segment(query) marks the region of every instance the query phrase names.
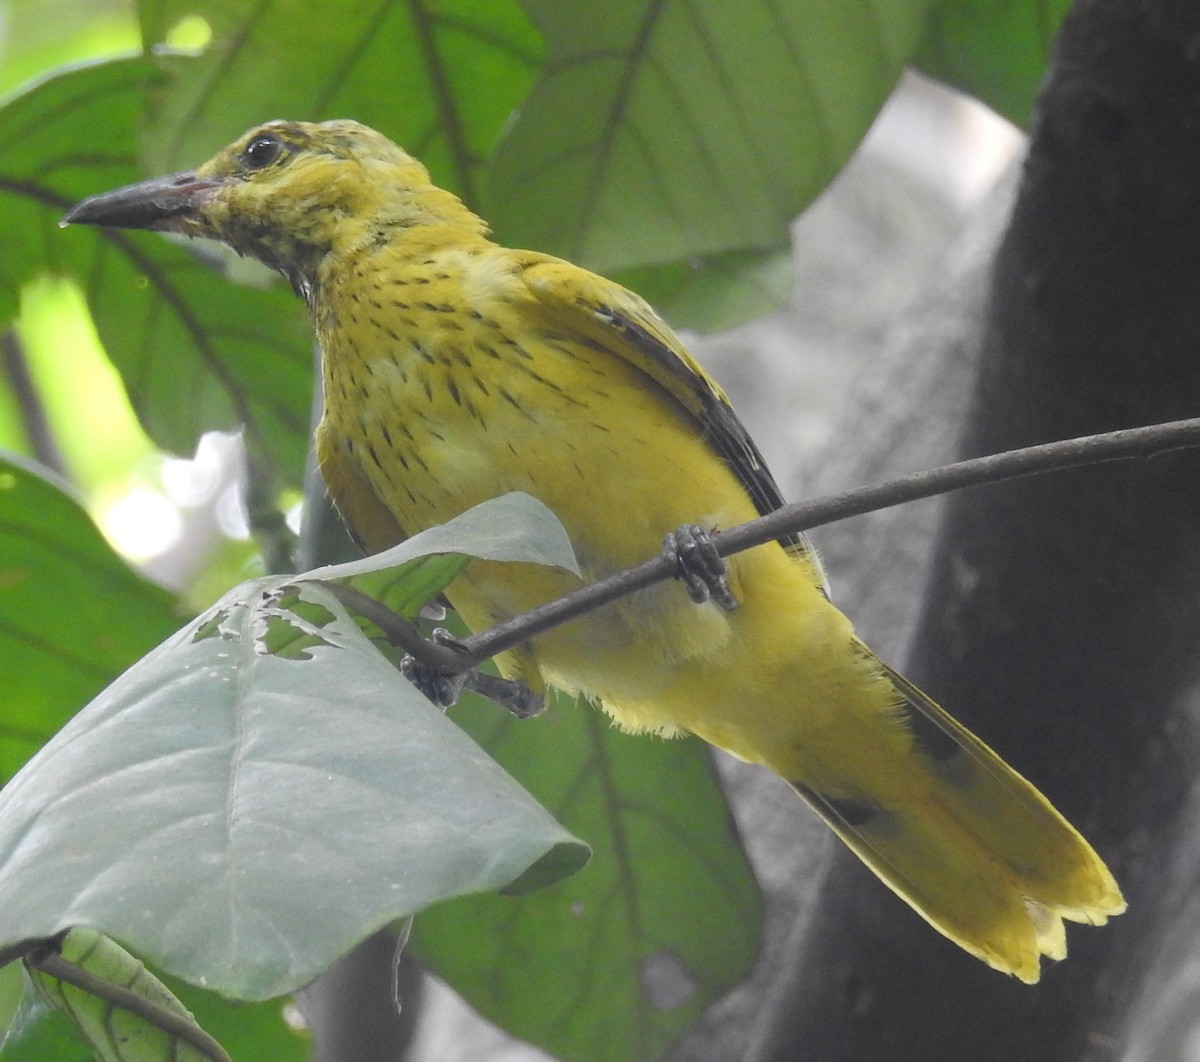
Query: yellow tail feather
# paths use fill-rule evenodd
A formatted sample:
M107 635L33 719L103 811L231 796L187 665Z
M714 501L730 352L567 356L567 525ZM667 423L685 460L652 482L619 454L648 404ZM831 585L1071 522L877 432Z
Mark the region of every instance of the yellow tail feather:
M1040 978L1040 956L1061 960L1067 954L1063 919L1099 925L1126 908L1116 881L1088 843L1052 806L1040 792L912 684L884 664L885 672L907 706L915 740L911 761L904 769L924 775L910 802L888 807L830 798L801 783L791 783L859 857L937 930L994 968L1032 984Z

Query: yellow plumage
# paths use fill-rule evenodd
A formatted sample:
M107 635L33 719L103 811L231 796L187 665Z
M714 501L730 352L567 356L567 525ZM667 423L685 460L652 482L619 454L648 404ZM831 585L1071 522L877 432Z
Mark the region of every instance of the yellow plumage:
M170 230L217 239L282 271L307 301L323 351L325 411L316 439L321 470L340 511L365 546L374 551L506 491L524 490L548 504L568 530L586 579L597 578L653 556L666 532L686 523L728 528L779 506L778 490L722 392L644 302L622 287L563 261L489 242L484 223L429 179L422 166L382 136L354 122L268 124L245 135L196 172L134 186L81 203L67 220ZM693 604L677 584L655 586L565 625L504 656L500 670L541 692L546 684L587 694L627 730L693 734L786 778L882 880L940 931L992 966L1032 983L1039 977L1039 957L1065 955L1064 918L1099 924L1125 908L1118 887L1096 853L1032 786L919 691L872 656L825 594L818 562L802 540L767 544L729 559L729 581L738 609ZM485 628L575 587L576 578L547 568L475 560L449 588L448 597L473 629Z

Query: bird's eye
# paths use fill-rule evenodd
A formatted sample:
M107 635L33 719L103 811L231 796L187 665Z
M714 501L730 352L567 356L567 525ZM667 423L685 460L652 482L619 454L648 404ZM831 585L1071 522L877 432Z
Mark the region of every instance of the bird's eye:
M271 134L265 134L254 137L247 145L241 155L242 161L248 169L263 169L278 159L284 148L284 142L276 136Z

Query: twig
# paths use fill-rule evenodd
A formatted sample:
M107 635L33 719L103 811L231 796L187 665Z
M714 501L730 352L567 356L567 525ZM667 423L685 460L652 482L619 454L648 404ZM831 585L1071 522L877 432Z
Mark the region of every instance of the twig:
M819 499L786 505L766 516L712 535L719 554L727 556L793 533L892 506L956 490L1065 469L1134 458L1149 458L1175 450L1200 447L1200 418L1189 419L1063 440L968 460ZM673 575L674 564L662 554L638 565L592 583L461 641L468 654L458 656L460 667L471 666L565 622ZM445 668L445 661L412 653L433 668Z
M59 981L70 984L86 993L131 1013L174 1037L187 1043L214 1062L232 1062L218 1042L192 1021L152 1001L132 990L98 976L72 962L51 949L30 951L25 957L25 962Z
M25 957L32 951L56 946L55 942L61 939L62 933L58 937L46 938L27 938L0 949L0 968Z
M344 605L378 627L390 644L404 650L428 666L449 674L468 668L486 658L468 658L456 648L426 639L416 625L356 588L321 579L311 581L315 585L320 586L336 598Z

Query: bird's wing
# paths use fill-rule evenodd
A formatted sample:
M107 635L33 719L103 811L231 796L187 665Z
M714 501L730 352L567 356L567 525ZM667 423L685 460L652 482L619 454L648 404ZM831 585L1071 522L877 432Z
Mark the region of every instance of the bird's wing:
M711 446L742 483L760 513L766 515L785 504L778 487L755 443L737 416L723 390L688 353L678 338L643 299L619 285L562 260L531 254L526 258L522 272L525 284L554 319L571 332L582 335L633 365L669 394L695 418ZM798 533L779 540L785 547L810 553L823 580L824 575L806 538Z

